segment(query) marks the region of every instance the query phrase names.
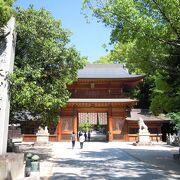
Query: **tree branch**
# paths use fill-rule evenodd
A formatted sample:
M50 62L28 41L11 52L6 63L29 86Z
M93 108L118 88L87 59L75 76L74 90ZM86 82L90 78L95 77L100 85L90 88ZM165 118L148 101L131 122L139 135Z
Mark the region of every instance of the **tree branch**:
M172 29L179 39L180 36L178 32L178 31L171 22L171 20L167 17L165 13L161 8L157 1L156 0L152 0L155 4L162 15L165 20L169 23Z
M169 45L174 46L180 47L180 43L178 42L165 40L161 39L157 39L158 41Z

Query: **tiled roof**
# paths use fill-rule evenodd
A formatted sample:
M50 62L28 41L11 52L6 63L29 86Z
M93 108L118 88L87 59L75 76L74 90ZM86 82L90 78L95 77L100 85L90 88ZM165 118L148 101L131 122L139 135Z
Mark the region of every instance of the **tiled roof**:
M144 77L141 75L130 75L128 71L124 67L122 64L88 64L82 69L78 71L78 77L79 79L84 78L84 79L87 78L110 78L108 79L117 78L127 78L140 77Z
M12 119L12 121L32 121L30 120L34 121L39 120L41 118L39 114L30 112L28 111L22 111L14 113L14 115Z
M133 121L138 121L140 117L145 121L168 121L169 119L167 117L166 118L164 114L160 114L159 116L156 116L149 112L148 110L144 109L132 109L130 113L130 117L127 117L126 120Z

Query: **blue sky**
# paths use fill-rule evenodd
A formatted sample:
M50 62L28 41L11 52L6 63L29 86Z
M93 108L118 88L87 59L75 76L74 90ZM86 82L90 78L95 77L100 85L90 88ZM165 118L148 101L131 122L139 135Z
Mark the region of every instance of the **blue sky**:
M91 62L98 59L102 56L106 55L109 52L106 52L104 48L102 46L103 44L107 44L108 46L110 34L110 29L109 29L102 24L95 22L98 20L94 19L90 24L86 23L86 19L84 17L81 13L81 6L82 0L17 0L14 5L15 6L20 6L26 9L29 5L29 4L33 4L36 9L42 8L42 7L46 9L51 12L53 16L57 19L60 19L62 22L62 27L71 31L73 34L71 37L71 42L81 54L83 56L88 56L88 60Z

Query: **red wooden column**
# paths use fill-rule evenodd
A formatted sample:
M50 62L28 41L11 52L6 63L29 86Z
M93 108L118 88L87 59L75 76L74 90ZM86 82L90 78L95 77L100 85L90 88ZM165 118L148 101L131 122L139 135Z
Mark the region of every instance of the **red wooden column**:
M60 141L61 141L61 139L62 127L61 118L59 116L59 119L57 127L57 140Z
M78 131L77 133L78 125L78 116L77 118L78 115L76 106L74 106L73 109L73 130L77 136Z
M112 107L109 107L108 112L108 123L109 127L108 136L108 140L111 141L113 140L113 135L112 122L113 121L112 116Z
M127 115L127 111L125 110L129 107L126 107L126 106L121 109L123 110L122 117L125 121L123 129L124 129L124 141L129 141L128 130L128 123L126 119Z

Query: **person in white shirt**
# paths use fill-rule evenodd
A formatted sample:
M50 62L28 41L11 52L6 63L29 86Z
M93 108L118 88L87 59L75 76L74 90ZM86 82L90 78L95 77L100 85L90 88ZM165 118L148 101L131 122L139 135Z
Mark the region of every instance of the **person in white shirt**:
M80 146L81 149L83 149L83 144L85 140L85 138L83 134L81 134L79 138Z

